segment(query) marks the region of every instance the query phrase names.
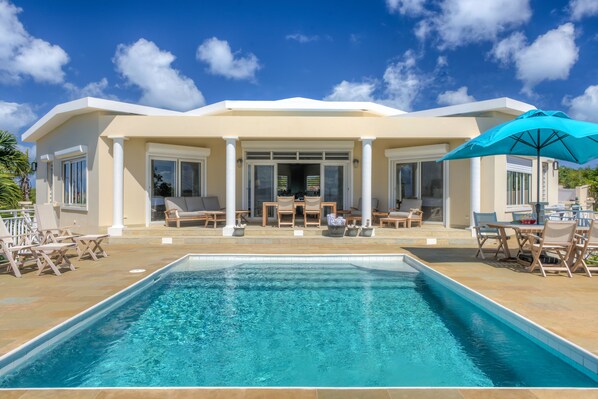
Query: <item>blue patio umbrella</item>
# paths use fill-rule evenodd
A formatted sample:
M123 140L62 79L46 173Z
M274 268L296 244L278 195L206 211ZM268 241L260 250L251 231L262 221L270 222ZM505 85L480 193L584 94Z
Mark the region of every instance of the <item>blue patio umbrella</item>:
M537 195L536 214L539 215L540 203L540 160L541 156L582 164L591 160L598 158L598 124L575 120L560 111L531 110L519 116L515 119L492 128L475 138L458 147L437 161L472 158L493 155L512 155L537 156Z

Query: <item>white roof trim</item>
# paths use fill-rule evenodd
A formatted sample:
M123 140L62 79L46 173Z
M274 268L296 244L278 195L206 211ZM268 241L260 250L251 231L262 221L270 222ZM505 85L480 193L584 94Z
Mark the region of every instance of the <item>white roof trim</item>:
M207 148L191 146L174 145L157 143L150 143L152 142L146 144L146 150L149 155L168 156L193 159L200 158L205 158L209 157L211 153L211 149Z
M298 97L272 101L233 101L227 100L186 112L185 114L197 116L215 114L227 111L295 111L328 112L352 112L360 111L377 113L383 116L388 116L404 114L404 111L379 104L371 102L329 101L316 100Z
M353 141L266 141L245 140L241 141L242 150L257 150L262 151L285 150L295 151L306 150L353 150L355 145Z
M83 145L78 145L76 146L61 150L55 152L54 155L57 159L61 159L78 156L87 154L87 146Z
M493 99L473 102L444 107L412 112L400 115L402 117L438 117L494 111L514 115L519 115L523 113L536 108L536 106L505 97Z
M181 115L181 112L168 110L146 106L96 98L90 97L87 97L61 104L56 106L40 119L22 135L22 141L29 142L34 142L72 117L78 115L96 111L110 111L120 113L144 115Z

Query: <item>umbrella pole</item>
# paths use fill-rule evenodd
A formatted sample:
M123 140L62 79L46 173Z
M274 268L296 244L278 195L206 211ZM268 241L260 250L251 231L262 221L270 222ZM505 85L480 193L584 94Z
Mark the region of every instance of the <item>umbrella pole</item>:
M541 223L540 218L540 211L541 207L540 202L540 182L541 178L540 173L541 169L540 166L540 148L538 148L537 151L537 201L535 205L536 215L536 224L540 224Z

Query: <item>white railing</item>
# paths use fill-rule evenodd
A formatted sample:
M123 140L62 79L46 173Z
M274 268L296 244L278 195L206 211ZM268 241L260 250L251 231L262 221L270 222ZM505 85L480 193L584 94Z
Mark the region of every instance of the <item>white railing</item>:
M22 209L4 210L0 210L0 214L8 230L9 234L13 236L22 235L27 235L33 238L37 236L37 225L35 219L35 213L33 209L24 208Z

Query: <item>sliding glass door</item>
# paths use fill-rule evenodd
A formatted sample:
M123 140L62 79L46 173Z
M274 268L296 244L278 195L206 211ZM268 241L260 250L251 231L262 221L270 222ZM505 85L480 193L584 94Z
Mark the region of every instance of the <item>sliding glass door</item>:
M416 198L422 200L423 220L430 222L444 222L444 164L433 161L421 161L419 162L395 162L393 172L393 196L394 206L398 207L400 202L404 199L411 199Z
M275 201L275 165L271 164L248 164L248 203L252 218L253 217L262 217L263 213L263 203L268 202Z
M337 209L343 209L345 200L345 166L341 164L341 165L323 165L324 179L324 191L323 200L329 202L336 202L337 206Z
M154 222L164 220L165 205L164 200L165 197L181 196L201 196L202 178L202 163L199 161L193 161L174 159L150 159L151 177L151 185L150 189L151 197L151 221Z
M176 174L177 164L176 160L156 159L151 159L151 166L152 175L151 184L151 221L157 221L164 220L165 205L164 200L165 197L175 196L176 190L177 172Z

